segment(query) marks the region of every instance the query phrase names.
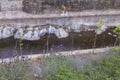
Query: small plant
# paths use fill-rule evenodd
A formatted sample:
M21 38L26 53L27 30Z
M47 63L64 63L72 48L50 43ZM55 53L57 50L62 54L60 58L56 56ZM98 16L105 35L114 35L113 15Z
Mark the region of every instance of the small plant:
M97 25L97 28L95 30L96 35L95 35L93 47L94 49L96 46L97 36L106 30L106 28L108 27L104 26L104 20L103 19L99 19L101 20L97 23L96 27Z
M97 35L98 33L98 35L105 31L107 28L104 24L104 20L102 18L97 25L96 24L97 28L95 31Z
M120 25L118 25L113 31L118 37L119 40L120 38Z
M116 40L114 44L115 46L118 40L119 42L120 38L120 25L118 25L113 31L117 36Z
M104 24L104 20L102 19L101 18L97 25L98 29L99 28Z

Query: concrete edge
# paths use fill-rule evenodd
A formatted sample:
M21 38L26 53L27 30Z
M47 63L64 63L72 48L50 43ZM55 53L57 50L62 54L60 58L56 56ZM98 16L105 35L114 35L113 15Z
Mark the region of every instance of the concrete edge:
M97 11L93 10L85 11L79 12L81 11L77 12L69 12L62 14L64 13L57 14L53 13L55 14L45 14L47 13L43 14L30 14L20 11L8 11L0 12L0 19L29 19L29 18L33 19L37 18L35 19L44 18L59 18L74 17L80 17L87 16L85 17L90 16L107 16L105 15L109 16L120 15L120 10L110 9L112 10L99 10Z
M81 50L67 51L55 53L56 56L61 56L59 55L67 56L78 55L82 55L93 54L94 53L99 54L104 53L110 51L110 50L116 48L120 48L118 47L105 47L107 48L103 48L89 49ZM17 57L8 58L0 59L0 63L4 63L2 62L7 63L12 62L16 59L23 60L36 60L44 57L48 57L52 54L50 53L46 53L48 54L40 54L28 55L16 56ZM24 58L22 57L24 56Z

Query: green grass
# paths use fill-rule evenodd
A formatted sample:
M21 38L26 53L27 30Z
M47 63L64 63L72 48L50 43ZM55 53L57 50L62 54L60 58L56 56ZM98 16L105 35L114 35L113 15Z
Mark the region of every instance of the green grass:
M93 61L93 63L92 66L93 64L92 68L85 69L84 74L87 76L88 80L120 80L120 56L118 55L113 55L105 57L100 60Z
M53 74L50 73L52 72L48 73L47 72L46 70L45 80L120 80L120 56L118 55L110 55L103 57L104 58L98 60L92 61L92 65L87 65L89 64L84 63L84 65L80 65L85 67L79 70L75 68L77 67L75 67L74 68L69 66L73 66L71 65L73 64L69 65L66 63L71 63L73 61L74 63L74 59L70 59L68 62L66 59L62 60L64 59L59 59L56 63L56 59L55 61L52 62L50 60L49 65L47 62L48 66L47 64L48 69L47 69L48 71L51 70L55 73ZM55 65L51 65L50 67L51 62L52 64L54 62L54 64L59 65L55 68L52 67L55 67ZM75 65L80 62L80 60L75 64L73 65Z
M79 58L81 57L74 56L70 57L59 56L53 56L48 58L44 58L40 60L39 59L41 67L43 74L43 80L120 80L120 55L119 53L116 55L114 54L106 56L101 59L92 61L83 59ZM26 64L25 63L27 62L21 61L15 61L17 62L10 63L8 64L4 63L0 65L0 80L35 80L34 76L31 72L27 70Z

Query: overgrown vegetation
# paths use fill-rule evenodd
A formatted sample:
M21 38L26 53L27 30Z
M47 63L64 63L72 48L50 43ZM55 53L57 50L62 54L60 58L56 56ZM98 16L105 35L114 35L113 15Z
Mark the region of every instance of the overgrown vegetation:
M85 61L83 65L78 65L80 66L84 66L83 68L79 68L79 70L76 69L76 67L72 68L74 67L70 67L74 64L71 64L69 65L65 62L69 62L69 63L74 61L73 59L69 61L67 61L64 59L66 61L64 61L61 59L60 58L57 62L55 61L50 61L48 65L48 63L43 63L46 64L47 68L47 71L45 71L46 75L45 76L45 80L119 80L120 78L120 55L110 55L108 56L107 56L99 60L92 61L92 65L91 66L88 62L87 64ZM77 64L78 64L80 64L78 63L82 60L79 60ZM52 70L54 72L51 72ZM75 65L76 65L75 63L74 66ZM50 69L51 71L49 71ZM53 73L55 74L52 74Z
M104 57L103 59L94 61L92 65L93 65L92 68L89 68L85 70L85 75L86 75L88 80L119 80L120 78L120 62L119 64L120 60L120 56L116 55L118 56L111 55L113 56Z
M51 55L53 56L49 58L50 59L46 58L42 59L41 61L42 69L44 76L44 80L83 80L84 78L84 76L81 72L83 69L85 65L85 64L90 65L91 63L91 61L90 60L82 59L81 57L75 56L68 57L62 56L58 55L60 56Z
M43 76L42 77L43 80L120 80L120 52L119 54L120 49L119 48L116 52L112 52L112 55L108 55L104 57L103 58L98 60L94 60L94 61L90 59L80 58L82 57L78 55L68 56L60 56L62 55L57 56L53 54L49 57L46 57L39 60L37 60L41 66L38 68L41 68ZM14 61L8 63L4 62L0 64L0 80L36 80L35 77L36 74L32 73L29 69L26 63L26 61L19 61L19 60L18 56L15 56ZM28 11L35 13L39 12L40 9L42 4L38 1L40 0L33 0L33 3L31 4L29 4L29 0L28 1L28 5L23 7L27 9L30 10L25 12L30 12ZM120 25L113 30L113 32L119 37L117 38L119 41L120 37ZM109 2L113 0L106 0L104 8L110 8L107 6L111 6L111 4L113 3ZM19 43L19 53L22 54L22 41L20 38ZM99 28L102 26L104 21L102 19L98 25L98 29ZM60 7L64 8L67 4L66 5L64 1L64 3L60 3L59 9ZM87 7L93 8L89 6L88 6L84 8L87 9L89 8ZM51 5L53 3L51 3L49 2L47 3ZM57 3L54 3L55 7ZM95 8L97 9L98 8L94 6L94 8ZM104 1L99 3L104 3ZM99 5L100 6L99 8L101 9L101 6ZM72 5L71 3L70 7ZM71 9L73 8L72 6ZM94 45L95 46L96 42ZM84 9L83 7L82 9ZM37 76L39 76L38 74ZM61 0L58 0L59 1Z
M60 56L62 55L57 56L53 55L50 57L46 57L39 60L38 60L41 66L40 67L42 70L42 75L43 73L42 80L119 80L120 78L120 56L119 52L120 50L116 50L114 54L112 51L112 54L106 56L101 59L97 60L94 60L94 61L90 59L82 58L81 57L77 55L73 56ZM16 60L16 61L8 63L3 62L3 63L0 64L0 80L36 80L35 78L35 74L32 73L31 70L28 70L29 68L26 63L28 61L20 61Z
M38 71L38 69L39 67L42 71L38 73L43 74L42 76L38 74L32 72L32 70L29 70L29 66L27 66L27 59L26 62L23 58L23 61L19 61L19 59L17 55L14 59L14 60L8 63L7 64L4 60L0 65L0 80L40 80L38 79L47 80L119 80L120 78L120 49L118 48L119 49L114 49L110 51L112 53L106 56L101 59L95 60L84 58L78 55L68 56L62 56L59 52L59 55L54 55L54 52L51 56L47 57L44 57L36 61L40 62L39 63L37 63L41 65L36 67L38 68L34 68L34 71ZM19 49L17 52L21 54L22 52L22 41L20 38L19 43ZM118 26L112 31L118 35L118 40L119 38L119 26Z
M30 72L26 66L25 68L25 65L23 61L14 61L16 62L6 63L5 62L0 64L0 80L34 80L34 74L30 73Z
M14 58L10 57L9 60L0 59L2 60L2 63L0 63L0 80L34 80L35 77L34 74L32 74L26 64L27 62L26 60L25 62L23 56L21 56L21 61L18 59L20 59L19 54L22 54L22 45L23 47L22 41L23 40L19 39L18 51L17 49L16 52L14 56L12 57Z

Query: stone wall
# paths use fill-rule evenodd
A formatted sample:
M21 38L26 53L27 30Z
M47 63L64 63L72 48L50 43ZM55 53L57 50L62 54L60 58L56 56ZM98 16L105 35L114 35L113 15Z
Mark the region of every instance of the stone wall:
M66 6L67 10L78 10L76 11L80 10L93 9L101 9L99 10L104 9L120 9L120 0L37 0L39 1L35 0L0 0L0 2L1 10L3 11L10 10L8 11L13 10L23 10L23 11L31 13L33 10L35 13L35 10L37 14L38 13L42 11L42 9L46 9L46 4L47 5L53 6L56 7L60 7L58 8L63 9L62 5ZM50 6L47 6L48 8Z
M22 2L24 0L0 0L1 11L9 11L18 10L22 10L22 5L23 7Z
M50 8L51 6L51 8L54 7L64 10L73 11L89 10L92 9L98 10L109 9L120 9L120 0L39 0L41 1L33 0L24 0L23 5L23 11L30 13L39 13L45 11L43 10L48 9L49 10ZM45 7L47 6L45 5L49 5L50 6ZM48 8L46 7L50 7L49 8L49 9Z
M98 34L98 35L105 31L108 28L113 27L118 24L113 25L113 24L112 25L114 26L109 26L111 23L117 23L117 22L119 23L118 19L114 16L110 17L107 18L107 15L105 19L105 17L102 18L107 21L98 28L96 27L98 26L96 26L100 19L100 17L95 17L94 15L94 17L72 18L61 18L63 19L58 18L54 18L48 19L49 18L39 19L33 19L17 20L18 21L13 20L9 21L11 20L6 20L6 24L0 25L0 39L7 38L13 36L14 36L15 39L19 39L20 38L24 40L32 40L30 41L38 40L43 36L47 34L53 34L60 39L61 38L65 38L69 36L69 33L73 32L75 33L79 33L83 31L92 31L96 30L96 34ZM120 18L120 17L116 16L119 18ZM7 24L8 23L10 24Z

